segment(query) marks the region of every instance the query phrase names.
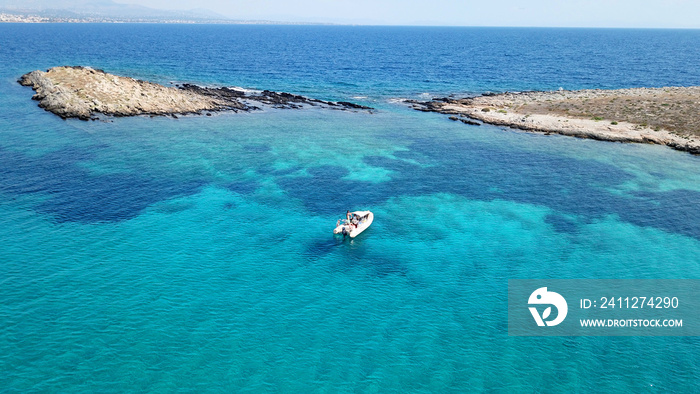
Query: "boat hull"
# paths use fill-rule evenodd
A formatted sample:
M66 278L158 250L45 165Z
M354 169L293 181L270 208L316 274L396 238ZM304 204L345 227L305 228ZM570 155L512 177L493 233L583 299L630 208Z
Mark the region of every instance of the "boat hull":
M334 229L334 234L342 234L350 236L350 238L354 238L360 234L364 231L372 224L374 216L372 212L368 211L357 211L352 213L362 217L367 216L366 218L361 220L356 226L346 223L342 223Z

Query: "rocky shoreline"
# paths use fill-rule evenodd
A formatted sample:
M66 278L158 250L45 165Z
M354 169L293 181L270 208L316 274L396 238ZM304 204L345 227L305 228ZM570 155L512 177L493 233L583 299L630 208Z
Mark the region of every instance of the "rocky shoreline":
M591 90L487 94L480 96L457 99L439 98L424 102L409 101L413 108L420 111L451 115L449 119L469 124L485 123L533 132L551 133L606 141L659 144L700 155L700 87L669 87L665 88L643 88L612 90Z
M209 115L213 112L224 111L244 112L258 110L265 106L284 109L298 109L307 106L316 106L336 110L371 111L373 108L347 102L333 102L314 99L288 93L265 90L259 93L248 93L242 90L226 87L214 88L185 84L174 87L167 87L155 83L109 74L102 70L79 66L53 67L46 71L33 71L22 76L18 81L21 85L30 87L36 92L32 99L39 101L39 106L63 118L77 118L83 120L97 119L97 114L120 117L141 115L164 116L170 115L205 114Z
M437 98L426 102L408 101L415 110L452 115L448 119L471 125L484 123L535 132L550 133L607 141L658 144L700 155L700 87L668 87L612 90L595 90L505 93L463 98ZM251 92L229 87L205 87L189 84L168 87L154 83L110 74L101 70L79 66L53 67L46 71L33 71L22 76L18 82L33 89L36 93L32 98L39 101L39 106L63 118L98 119L99 114L118 117L143 115L160 116L172 116L192 114L207 115L220 111L253 111L267 107L285 109L298 109L312 106L330 109L372 112L372 108L348 102L330 102L288 93L269 91Z

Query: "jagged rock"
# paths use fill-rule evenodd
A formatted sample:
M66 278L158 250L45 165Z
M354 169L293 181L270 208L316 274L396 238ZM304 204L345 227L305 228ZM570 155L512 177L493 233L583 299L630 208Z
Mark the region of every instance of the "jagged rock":
M461 118L459 119L462 123L470 125L481 126L481 123L469 119Z
M344 106L347 108L359 109L366 110L372 110L373 108L356 104L348 102L337 102L337 105Z
M455 116L451 116L447 119L449 119L453 121L459 121L465 124L479 126L481 125L481 123L474 121L468 118L462 118Z

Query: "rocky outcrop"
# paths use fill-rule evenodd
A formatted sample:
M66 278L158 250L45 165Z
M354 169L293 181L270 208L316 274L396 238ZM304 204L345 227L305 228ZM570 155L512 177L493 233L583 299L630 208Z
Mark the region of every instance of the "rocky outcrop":
M460 121L465 124L477 126L479 126L482 124L471 119L469 118L453 116L450 116L449 119L455 121Z
M469 124L476 121L534 132L553 133L570 136L608 141L659 144L700 155L700 99L700 87L671 88L643 88L616 90L595 90L486 94L481 96L458 99L440 98L425 102L411 101L413 108L420 111L454 115L449 118Z
M226 87L218 88L210 88L187 84L182 84L180 89L198 94L205 97L209 97L215 100L241 100L255 102L276 108L287 109L299 109L306 105L313 106L319 106L336 109L369 110L373 110L373 108L347 102L333 102L314 99L288 93L265 90L259 93L252 93L247 95L244 91L234 89Z
M95 119L96 114L115 116L157 115L205 114L210 115L212 111L251 111L266 106L288 109L297 109L306 106L319 106L332 109L351 110L371 110L372 108L344 102L337 103L313 99L302 96L265 90L260 93L249 94L242 90L227 87L213 88L186 84L170 87L131 78L113 75L98 69L78 66L54 67L46 71L34 71L24 75L19 80L20 84L31 87L36 93L32 99L39 101L39 106L63 118Z

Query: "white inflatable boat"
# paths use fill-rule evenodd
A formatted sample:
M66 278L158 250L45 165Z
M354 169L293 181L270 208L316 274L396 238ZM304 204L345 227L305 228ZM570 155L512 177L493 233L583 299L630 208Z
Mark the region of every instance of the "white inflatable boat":
M349 212L346 218L338 221L334 230L334 234L338 234L349 235L352 239L368 228L373 223L373 213L370 211L357 211L353 212Z

